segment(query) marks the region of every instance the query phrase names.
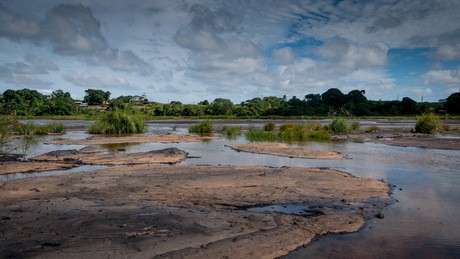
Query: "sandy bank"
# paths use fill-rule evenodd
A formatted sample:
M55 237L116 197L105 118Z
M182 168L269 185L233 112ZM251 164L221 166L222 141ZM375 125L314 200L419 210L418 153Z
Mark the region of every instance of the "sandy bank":
M378 180L356 178L345 173L322 169L246 167L177 166L146 165L43 177L21 179L0 183L0 231L2 238L0 257L71 258L273 258L287 253L321 235L357 231L363 224L366 217L371 217L389 201L389 185ZM303 203L303 208L296 215L280 213L261 213L250 210L266 205Z
M375 143L379 143L393 146L408 147L415 147L433 149L459 150L460 150L460 138L446 138L426 137L420 138L419 136L415 138L398 138L390 139L370 140L367 142Z
M148 152L128 153L117 153L99 154L107 150L102 149L84 148L78 151L76 150L59 150L46 153L42 155L31 158L32 161L49 162L63 162L96 165L128 165L160 163L177 163L185 160L188 154L187 152L174 148L169 148L158 150L153 150Z
M293 148L284 143L248 143L250 144L245 144L227 145L235 150L240 151L261 154L265 154L281 156L289 157L294 158L319 159L345 159L347 155L343 155L337 152L329 151L314 150L302 148Z
M196 142L203 142L203 141L219 139L218 137L201 136L197 135L187 134L166 134L168 135L150 136L140 136L118 137L93 137L88 139L78 140L66 140L50 141L45 144L59 144L82 145L92 145L111 144L134 143L173 143Z

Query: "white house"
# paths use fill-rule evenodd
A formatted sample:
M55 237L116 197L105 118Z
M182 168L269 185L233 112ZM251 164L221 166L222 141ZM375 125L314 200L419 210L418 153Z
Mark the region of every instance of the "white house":
M144 99L144 97L135 95L136 96L133 96L130 100L130 102L134 102L143 101Z

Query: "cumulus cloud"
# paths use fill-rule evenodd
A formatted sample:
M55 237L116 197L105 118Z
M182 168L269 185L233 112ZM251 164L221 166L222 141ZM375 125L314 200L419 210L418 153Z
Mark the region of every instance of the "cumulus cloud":
M344 38L336 36L324 42L322 46L317 49L316 53L321 57L329 60L335 63L339 66L343 68L348 72L352 72L362 67L371 67L375 66L382 67L387 65L388 59L387 53L390 47L384 43L361 45L350 43Z
M420 76L425 84L429 85L434 84L434 85L447 84L460 83L460 66L453 70L431 70L426 73L425 73Z
M128 71L126 72L139 71L143 75L148 75L152 74L151 67L142 59L136 55L131 51L122 51L118 49L109 48L102 51L97 52L91 55L86 58L86 62L91 65L98 66L105 66L110 68L115 71Z
M39 38L41 34L40 24L36 21L23 15L16 13L11 12L8 10L0 3L0 37L4 37L13 40L18 40L25 39L34 40Z
M190 93L190 92L182 90L182 89L175 87L171 85L167 85L159 89L159 92L163 93L178 94L186 94Z
M36 76L35 74L40 74L40 72L32 68L21 62L17 62L14 64L10 64L0 65L0 79L7 83L12 84L34 88L53 85L53 83L48 81L44 81Z
M414 94L416 96L430 96L434 95L434 92L429 88L424 89L418 88L416 89L411 89L410 92Z
M71 56L91 53L95 51L103 50L107 48L107 44L106 40L102 35L100 31L101 25L99 21L93 16L91 9L80 4L75 5L65 4L60 4L49 10L43 23L44 32L47 37L54 45L54 51L61 55L67 55Z
M107 67L115 71L125 71L130 72L135 71L142 75L147 76L152 74L152 67L141 58L129 50L124 51L113 47L109 47L107 41L101 32L101 23L94 15L91 9L80 4L60 4L48 10L44 20L39 22L19 14L14 14L6 9L0 3L0 35L12 40L23 39L38 39L51 42L54 52L63 56L72 56L85 57L82 59L90 65ZM58 70L57 66L48 60L40 59L36 56L31 55L25 58L36 66L48 70Z
M272 52L272 56L273 62L280 64L289 64L293 62L297 56L297 52L295 51L290 47L283 47L285 48L275 49Z
M25 60L30 63L36 66L37 67L45 70L58 71L59 69L56 64L52 61L48 59L39 57L38 56L27 53L25 57Z
M191 21L177 30L173 40L181 47L191 50L190 59L191 63L188 67L186 75L205 82L210 85L227 86L234 86L244 82L246 76L254 73L267 71L267 65L263 46L246 39L240 39L236 36L243 28L241 25L242 20L241 16L223 8L217 10L213 10L203 5L195 4L191 6L187 6L186 10L192 15ZM222 34L227 34L234 35L225 39L220 36Z
M140 88L132 85L123 78L119 77L115 77L107 75L96 75L89 72L77 72L72 70L68 70L63 76L65 80L74 84L81 87L96 88L109 88L111 89L116 88L120 88L128 90L139 90Z
M365 30L366 33L375 33L380 31L381 30L389 29L394 28L401 26L402 26L402 24L400 20L394 17L388 16L390 17L385 17L376 19L371 26L366 27Z

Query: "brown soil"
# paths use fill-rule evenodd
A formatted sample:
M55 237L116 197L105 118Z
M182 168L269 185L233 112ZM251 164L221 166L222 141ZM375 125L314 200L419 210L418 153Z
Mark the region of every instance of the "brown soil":
M147 152L131 153L126 154L120 153L98 154L104 152L104 149L84 148L78 151L76 150L61 150L49 152L30 159L34 161L49 162L61 162L85 164L96 165L131 165L142 164L163 163L167 163L171 164L180 162L186 159L188 153L176 148L168 148L160 150L155 150Z
M283 143L252 143L248 144L227 145L235 150L240 151L261 154L265 154L281 156L296 158L319 159L345 159L347 155L343 155L337 152L330 151L310 150L312 149L296 148L288 147L288 145Z
M394 146L407 147L414 147L434 149L458 150L460 150L460 138L446 138L420 137L415 138L397 138L390 140L371 140L367 142L386 144Z
M366 217L371 217L389 201L389 185L376 179L360 179L341 172L320 169L249 167L176 166L145 165L43 177L19 179L0 183L0 230L2 241L0 257L73 258L274 258L285 254L312 241L315 237L332 233L356 232L363 224ZM243 210L246 208L275 204L291 204L304 202L311 206L301 215L258 213Z
M50 141L45 144L60 144L83 145L91 145L110 144L133 143L173 143L196 142L203 142L203 141L219 139L218 137L201 136L197 135L187 134L166 134L168 135L152 136L140 136L118 137L114 138L110 137L95 137L87 139L81 140L66 140Z
M0 174L23 173L28 173L48 171L65 170L73 168L79 166L75 164L55 163L28 161L11 161L7 162L0 162Z

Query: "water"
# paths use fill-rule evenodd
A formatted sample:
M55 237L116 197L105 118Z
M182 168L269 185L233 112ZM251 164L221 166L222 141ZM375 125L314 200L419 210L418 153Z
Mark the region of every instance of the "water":
M255 165L279 167L283 166L296 167L325 167L349 173L357 177L381 179L396 186L392 196L398 201L383 210L384 218L371 220L357 233L324 237L284 258L460 258L460 187L460 151L394 147L381 144L363 143L352 141L310 142L290 144L295 147L334 151L347 155L351 159L337 160L302 159L238 152L224 145L248 143L244 138L224 139L197 143L177 143L171 144L149 143L96 146L108 149L108 152L143 152L170 147L175 147L189 152L189 156L200 157L186 160L179 165L197 165L204 164L216 166L234 165L238 166ZM70 132L61 136L45 136L37 146L32 148L29 157L60 149L79 149L85 146L59 145L44 145L43 142L59 139L81 139L93 136L80 132ZM277 205L258 209L269 213L301 213L306 205ZM176 122L171 120L170 124L149 124L150 132L145 135L156 133L187 133L186 129L177 127L177 131L171 131ZM97 168L83 166L66 172L70 173L81 170L92 170ZM5 175L0 180L4 181L19 178L19 176ZM53 172L22 175L26 177L53 174Z

